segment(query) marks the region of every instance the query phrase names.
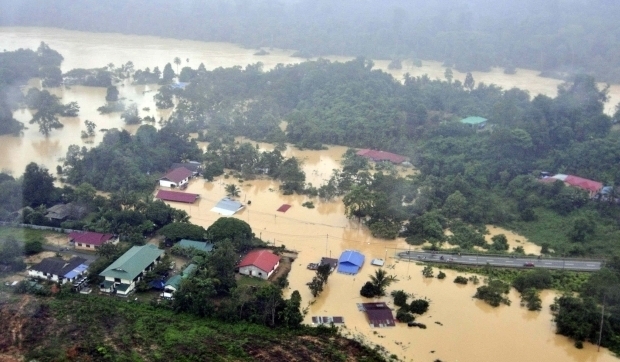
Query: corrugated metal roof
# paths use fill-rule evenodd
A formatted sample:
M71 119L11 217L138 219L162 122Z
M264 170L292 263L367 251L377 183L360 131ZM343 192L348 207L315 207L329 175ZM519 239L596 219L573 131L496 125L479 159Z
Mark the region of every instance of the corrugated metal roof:
M176 183L178 183L189 177L193 175L193 172L184 167L179 167L169 172L159 180L167 180Z
M473 125L477 125L486 122L487 120L486 118L475 116L471 116L460 120L461 124L462 123Z
M156 196L156 198L167 201L190 203L196 202L200 195L191 193L177 192L165 190L159 190Z
M279 262L280 258L268 250L256 250L247 254L238 265L239 267L243 267L252 265L268 273L274 269L275 265Z
M226 197L219 201L211 211L218 213L225 216L231 216L233 215L245 206L239 202Z
M105 277L116 278L132 280L137 276L160 256L163 255L164 251L151 244L148 244L143 246L135 246L130 249L115 261L102 272L98 275Z
M100 246L104 244L107 241L113 238L113 234L105 234L94 232L71 232L69 235L69 239L77 243L87 244L91 245Z
M212 251L213 247L213 244L200 241L189 240L187 239L183 239L179 241L177 245L181 247L188 248L194 248L201 251L208 252Z
M358 251L352 250L345 250L341 255L338 261L338 272L346 274L357 274L364 262L365 256Z

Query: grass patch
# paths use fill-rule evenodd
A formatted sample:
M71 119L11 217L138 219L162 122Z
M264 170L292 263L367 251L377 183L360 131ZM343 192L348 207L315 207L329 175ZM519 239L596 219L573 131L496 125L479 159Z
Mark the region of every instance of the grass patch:
M262 286L268 284L269 282L263 279L241 275L237 280L237 286L241 287L244 286Z
M0 226L0 239L4 239L10 236L14 237L19 241L23 242L27 239L35 237L44 237L48 235L59 234L54 232L43 230L39 230L24 228L9 227L5 226Z

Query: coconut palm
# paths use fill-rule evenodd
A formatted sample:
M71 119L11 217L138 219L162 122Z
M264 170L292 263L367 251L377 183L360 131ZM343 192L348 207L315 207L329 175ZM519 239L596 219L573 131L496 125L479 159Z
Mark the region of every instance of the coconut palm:
M240 190L238 186L234 184L227 184L225 188L225 192L226 191L228 196L231 197L238 197L240 192Z
M178 67L181 63L181 59L179 57L175 57L174 60L175 65L176 63L177 69L177 75L178 73Z
M375 294L379 296L385 296L385 289L394 282L399 282L394 275L388 275L386 271L381 268L376 270L374 275L370 275L370 281L375 289Z

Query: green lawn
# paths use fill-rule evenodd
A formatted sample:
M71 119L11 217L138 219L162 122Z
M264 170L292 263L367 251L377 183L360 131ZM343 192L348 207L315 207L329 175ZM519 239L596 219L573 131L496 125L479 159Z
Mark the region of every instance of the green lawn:
M25 228L18 228L14 227L0 226L0 239L4 239L9 236L13 236L18 240L22 242L29 238L36 237L40 237L38 236L44 237L51 234L57 234L57 233L49 231L29 229Z
M246 276L241 275L237 280L237 285L240 286L252 285L253 286L261 286L266 284L270 282L260 278L258 278Z

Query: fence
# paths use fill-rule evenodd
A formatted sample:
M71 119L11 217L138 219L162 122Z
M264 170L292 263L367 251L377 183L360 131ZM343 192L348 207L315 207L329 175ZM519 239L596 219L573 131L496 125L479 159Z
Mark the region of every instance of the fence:
M5 222L0 221L0 225L3 226L7 226L20 228L24 228L40 230L44 230L57 232L62 233L81 232L85 232L82 230L64 229L64 228L44 226L28 224Z

